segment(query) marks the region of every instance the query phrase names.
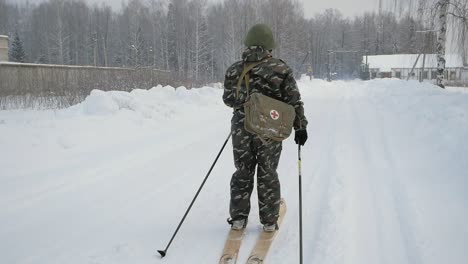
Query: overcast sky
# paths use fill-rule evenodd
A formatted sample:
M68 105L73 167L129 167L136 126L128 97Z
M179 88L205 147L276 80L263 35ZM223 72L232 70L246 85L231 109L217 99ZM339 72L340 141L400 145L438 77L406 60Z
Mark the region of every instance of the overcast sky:
M317 13L319 13L326 9L330 8L334 8L340 10L340 12L346 16L353 16L361 14L367 11L378 11L378 0L299 0L299 2L302 2L304 7L304 12L307 18L312 16Z
M307 18L309 18L322 11L329 8L334 8L340 10L343 15L353 17L353 16L361 14L367 11L377 11L378 7L378 0L297 0L302 3L304 7L304 13ZM87 2L92 3L98 3L105 2L109 4L115 8L120 8L122 1L128 1L126 0L86 0ZM10 2L24 2L28 1L28 0L8 0ZM28 2L33 3L44 1L45 0L29 0ZM208 0L211 1L223 1L221 0Z

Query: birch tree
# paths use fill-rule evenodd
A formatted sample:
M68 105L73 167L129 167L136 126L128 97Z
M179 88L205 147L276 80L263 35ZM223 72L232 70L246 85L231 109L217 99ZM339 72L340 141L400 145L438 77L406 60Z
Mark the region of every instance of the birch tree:
M153 67L159 68L167 70L168 69L167 48L167 32L164 30L167 26L167 18L165 14L166 10L163 1L159 0L150 0L150 13L152 24L152 46L151 48L153 61L152 62Z
M447 12L449 4L449 0L439 0L438 4L439 12L439 34L437 40L437 59L438 63L437 70L437 85L442 88L445 88L444 83L445 63L446 65L445 54L446 39L447 21Z
M69 64L69 49L70 33L66 26L64 12L64 1L56 0L54 6L54 15L55 25L50 35L51 44L52 44L53 55L55 63L62 64Z
M200 77L206 78L208 69L210 67L211 47L211 42L208 30L207 23L207 19L205 15L205 10L206 0L196 0L191 3L191 8L193 32L191 45L192 59L192 64L194 65L192 70L195 81L199 81Z

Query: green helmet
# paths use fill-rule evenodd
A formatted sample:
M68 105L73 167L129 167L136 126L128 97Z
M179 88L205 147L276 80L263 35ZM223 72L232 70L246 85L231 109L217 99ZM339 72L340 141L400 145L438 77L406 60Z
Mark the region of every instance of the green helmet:
M246 36L244 43L247 47L254 46L261 46L267 50L271 50L275 48L276 46L272 31L271 30L267 25L263 24L257 24L253 26L252 26Z

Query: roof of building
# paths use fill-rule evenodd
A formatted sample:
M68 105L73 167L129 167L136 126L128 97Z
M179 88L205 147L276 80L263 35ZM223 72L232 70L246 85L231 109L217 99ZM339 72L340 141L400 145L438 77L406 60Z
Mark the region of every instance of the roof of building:
M5 35L0 35L0 38L4 38L8 39L9 37Z
M383 72L388 72L394 69L409 68L410 70L413 66L419 54L396 54L394 55L378 55L368 56L369 69L378 69ZM457 54L448 54L445 56L446 62L446 68L455 68L464 67L462 57ZM437 54L426 54L425 63L425 68L437 68ZM421 55L417 63L416 68L422 68L423 60L423 55ZM365 63L367 57L363 56L363 62Z

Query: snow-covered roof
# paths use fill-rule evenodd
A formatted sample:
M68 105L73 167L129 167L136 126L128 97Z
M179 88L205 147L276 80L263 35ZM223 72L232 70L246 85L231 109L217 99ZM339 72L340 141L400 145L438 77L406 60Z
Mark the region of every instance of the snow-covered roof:
M379 69L380 71L387 72L391 71L392 69L405 68L412 68L419 54L398 54L394 55L378 55L368 56L369 69ZM446 68L454 68L463 67L463 61L461 56L457 54L448 54L445 56L446 62ZM437 68L437 54L426 54L425 63L425 68ZM416 68L422 68L423 60L423 55L421 55L417 63ZM363 56L363 62L365 63L367 57Z

